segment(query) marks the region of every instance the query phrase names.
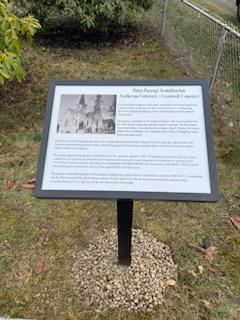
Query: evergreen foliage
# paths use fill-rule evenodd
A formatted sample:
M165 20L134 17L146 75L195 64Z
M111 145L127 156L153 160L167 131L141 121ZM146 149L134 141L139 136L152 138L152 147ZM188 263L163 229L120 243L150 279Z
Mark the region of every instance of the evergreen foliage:
M80 22L84 30L94 30L107 31L109 23L114 22L123 25L131 23L137 23L142 19L144 11L148 9L152 6L153 0L40 0L19 0L15 2L22 6L27 13L31 13L43 23L45 19L50 16L54 16L57 14L66 14Z

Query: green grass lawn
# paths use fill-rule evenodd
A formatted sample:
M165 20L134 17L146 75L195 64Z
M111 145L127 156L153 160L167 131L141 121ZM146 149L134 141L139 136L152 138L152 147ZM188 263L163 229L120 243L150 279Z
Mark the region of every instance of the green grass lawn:
M221 200L217 203L158 202L152 201L136 201L134 209L134 227L143 229L172 247L174 260L178 266L178 281L175 287L168 290L165 302L155 313L131 313L120 310L114 310L101 315L79 303L73 292L70 274L73 263L73 253L85 248L93 237L104 230L116 226L116 201L35 200L32 195L32 191L23 189L18 186L35 177L47 94L47 87L49 79L181 79L186 78L185 72L178 65L177 60L151 32L141 30L115 43L105 42L100 46L74 40L69 45L63 40L58 42L44 38L37 40L34 47L27 52L26 65L28 72L28 77L22 84L10 83L0 91L0 182L1 186L0 199L0 316L6 316L36 319L104 319L215 320L238 320L240 312L240 232L226 218L229 213L238 213L240 208L240 168L234 165L217 143L217 162ZM206 260L202 254L194 251L187 245L201 243L203 236L209 236L217 250L212 261ZM36 273L36 265L44 262L44 268L41 273ZM203 266L203 273L199 272L199 266Z
M240 24L237 18L237 7L234 14L229 13L228 11L214 3L209 3L209 1L205 0L194 0L195 3L200 5L205 8L206 8L212 12L224 18L225 20L230 22L235 25L239 28L240 26ZM234 0L230 0L235 3L234 4L235 6L236 1Z

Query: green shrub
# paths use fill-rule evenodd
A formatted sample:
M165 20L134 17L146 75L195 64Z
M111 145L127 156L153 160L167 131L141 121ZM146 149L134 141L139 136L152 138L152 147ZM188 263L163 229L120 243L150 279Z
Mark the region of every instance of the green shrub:
M20 82L25 76L25 71L22 65L22 49L21 37L25 36L29 44L32 42L32 37L40 26L37 20L31 16L27 16L21 18L12 13L12 7L8 0L0 0L0 84L4 84L6 80L10 80L15 78Z
M17 0L16 3L20 4L25 9L27 13L31 13L35 16L42 22L49 16L54 16L57 14L66 14L80 22L84 30L94 30L107 31L109 23L114 22L122 25L136 23L142 19L144 11L148 9L152 6L153 0L40 0Z

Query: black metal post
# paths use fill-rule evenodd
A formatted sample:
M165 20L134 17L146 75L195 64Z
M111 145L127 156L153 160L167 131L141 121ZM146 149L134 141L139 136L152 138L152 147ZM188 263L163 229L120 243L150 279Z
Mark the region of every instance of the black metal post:
M133 205L133 200L128 200L123 199L125 200L118 200L117 203L117 212L118 234L118 263L122 265L130 265L131 263L131 249L132 227Z

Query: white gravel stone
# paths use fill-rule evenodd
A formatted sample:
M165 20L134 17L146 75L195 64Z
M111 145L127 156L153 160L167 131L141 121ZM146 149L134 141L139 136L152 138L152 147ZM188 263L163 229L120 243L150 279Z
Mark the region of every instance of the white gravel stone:
M163 303L167 279L176 279L177 275L177 268L172 259L170 249L164 244L158 241L152 236L138 229L133 229L132 248L132 264L128 267L118 265L117 260L117 233L115 228L111 230L107 230L93 241L86 250L77 253L73 255L74 263L71 269L71 275L73 282L73 287L80 302L84 304L87 300L89 305L93 306L97 312L103 312L110 308L115 308L131 310L142 310L151 311L156 307Z

